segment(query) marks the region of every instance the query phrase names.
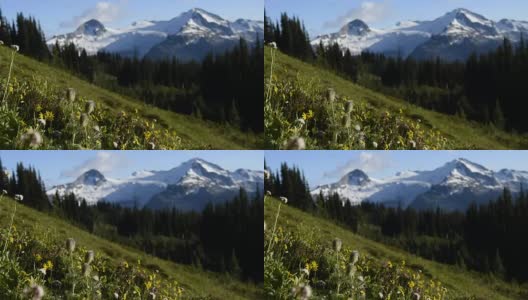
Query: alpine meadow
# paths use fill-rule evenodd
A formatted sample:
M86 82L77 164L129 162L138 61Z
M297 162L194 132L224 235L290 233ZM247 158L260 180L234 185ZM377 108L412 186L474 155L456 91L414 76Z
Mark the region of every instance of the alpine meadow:
M362 13L368 18L376 18L376 9L385 14L386 7L396 10L396 3L364 1L353 1L348 7L341 3L337 6L350 9L350 16L330 15L333 9L314 15L314 11L330 1L323 1L313 6L295 10L295 3L283 4L270 0L266 8L265 23L265 77L264 82L265 140L267 149L371 149L375 150L452 149L526 149L528 141L524 113L519 107L524 103L528 66L526 58L528 54L525 37L528 32L528 22L509 19L503 14L501 21L495 21L469 9L461 8L438 12L436 16L425 20L419 15L411 16L413 21L399 19L395 26L380 17L376 20L384 29L377 28L360 19ZM340 23L335 32L325 27L311 34L319 24L335 24ZM304 21L299 11L307 13L308 25ZM417 4L417 9L426 9L426 2ZM478 8L477 1L466 1ZM397 17L394 11L391 20Z
M119 29L108 27L97 19L82 20L72 32L52 35L44 30L37 16L28 16L22 10L10 19L0 11L0 71L1 75L0 142L1 149L118 149L261 149L263 131L262 98L263 20L238 19L231 21L200 8L193 8L173 15L170 20L136 21ZM18 6L11 7L7 4L11 13Z
M171 151L154 152L150 151L119 152L75 151L65 154L60 151L2 151L0 185L0 299L257 299L262 299L263 267L262 263L263 171L247 169L250 160L262 161L262 153L236 153L228 151L220 155L203 152ZM128 162L126 166L108 168L108 159ZM169 162L175 163L168 170L152 170ZM68 155L68 161L60 163L55 158ZM186 159L194 154L205 158ZM223 167L208 160L228 165ZM234 154L238 163L230 159Z
M510 169L513 161L501 162L504 151L462 151L454 153L446 151L390 152L384 154L374 151L318 151L266 151L265 199L264 289L267 296L274 299L526 299L528 292L526 257L527 199L524 187L528 182L527 164L517 165L522 170ZM514 155L514 161L527 156L526 150ZM418 164L427 165L431 169L409 170ZM496 166L492 170L474 160ZM332 170L334 162L338 163L337 168ZM462 154L467 158L453 158ZM381 163L382 159L392 163Z

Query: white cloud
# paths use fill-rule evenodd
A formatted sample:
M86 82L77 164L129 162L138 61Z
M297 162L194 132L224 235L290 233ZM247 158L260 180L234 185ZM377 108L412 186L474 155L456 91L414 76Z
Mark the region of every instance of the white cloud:
M87 160L77 166L75 166L70 169L62 171L60 176L63 178L76 178L86 172L92 169L96 169L102 173L106 173L111 172L119 168L125 167L127 164L125 157L121 155L117 152L97 152L95 157Z
M122 17L126 6L129 0L119 0L116 4L109 1L101 1L96 3L95 7L86 10L81 14L77 16L74 16L71 20L65 21L60 24L60 27L67 28L75 28L87 21L92 19L96 19L104 24L107 23L112 22Z
M367 23L377 22L387 17L391 12L391 6L389 0L381 2L367 1L362 2L359 7L355 7L348 11L344 15L338 16L335 20L329 21L324 23L323 27L326 29L333 29L337 27L341 27L349 22L354 20L359 19Z
M334 170L324 173L323 176L325 178L340 178L352 171L356 169L359 169L367 173L370 173L384 170L392 165L392 162L386 153L387 152L361 152L358 157L350 160L344 164L336 167Z

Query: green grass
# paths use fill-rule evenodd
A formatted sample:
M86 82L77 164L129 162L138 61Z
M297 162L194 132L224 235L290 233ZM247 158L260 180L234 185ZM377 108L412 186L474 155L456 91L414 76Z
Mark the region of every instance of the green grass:
M78 94L88 99L92 99L117 113L121 111L133 112L136 108L142 117L148 120L156 119L164 127L175 131L181 139L184 146L189 149L201 149L205 148L218 149L258 149L261 144L262 136L251 133L245 133L233 128L175 113L146 105L141 101L112 92L96 86L76 77L65 71L40 62L20 54L16 54L12 76L20 80L30 80L35 76L44 78L51 84L62 89L75 88ZM9 47L0 47L0 77L3 81L7 77L12 51Z
M425 125L438 131L449 140L450 148L459 149L473 148L478 149L528 149L528 137L524 135L512 134L474 122L432 111L410 104L403 100L381 94L353 83L331 72L291 57L277 51L275 57L273 71L274 77L280 80L294 80L298 78L306 81L313 80L328 88L334 88L337 94L357 103L366 102L381 114L386 111L397 112L402 108L406 116L412 119L419 119ZM265 47L265 81L269 80L271 61L271 48ZM299 116L303 112L298 112Z
M134 262L141 258L141 264L152 270L159 270L161 274L167 276L168 280L176 280L185 290L188 295L194 298L227 299L257 299L262 298L260 288L250 283L244 283L226 276L204 271L188 266L182 265L156 258L128 247L123 246L92 235L60 219L37 211L18 203L14 223L18 232L27 231L34 236L42 236L46 232L51 232L52 236L60 241L64 241L68 238L74 238L79 246L91 249L110 257L111 260L117 264L123 261ZM9 224L14 208L15 201L4 197L0 201L0 227L6 228Z
M287 205L281 205L280 215L277 226L281 226L285 232L291 232L303 236L312 235L306 232L314 233L315 243L331 246L333 238L341 238L343 244L364 254L365 253L381 261L389 260L395 262L405 260L408 266L416 267L422 270L423 274L441 282L448 290L448 299L470 297L474 299L528 299L528 290L526 286L520 286L504 282L495 278L470 271L463 270L457 267L438 263L415 256L399 249L378 243L357 235L346 229L330 221L319 218ZM265 220L270 229L273 225L279 201L268 197L265 202Z

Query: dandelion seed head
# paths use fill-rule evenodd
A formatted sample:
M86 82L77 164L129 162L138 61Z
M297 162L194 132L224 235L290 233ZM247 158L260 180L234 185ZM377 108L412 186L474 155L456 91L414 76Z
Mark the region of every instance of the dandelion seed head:
M301 271L301 273L307 276L309 276L310 273L308 269L304 268L303 268L299 271Z
M114 141L113 144L114 149L118 149L119 148L119 144L118 143Z
M271 48L276 49L277 49L277 45L276 42L271 42L268 44Z
M18 45L11 45L11 50L12 48L15 52L19 52L20 48Z
M82 272L83 276L87 277L89 276L91 271L91 267L90 264L86 263L84 263L82 267Z
M148 143L150 150L155 150L156 148L156 147L155 143L151 142Z
M284 204L287 204L288 200L286 197L281 196L280 199Z
M85 112L88 114L92 114L95 109L95 102L93 100L89 100L88 102L87 100L85 107Z
M361 126L358 124L357 123L354 127L355 130L359 132L361 131Z
M68 238L66 241L66 249L71 253L73 253L75 249L76 245L76 241L72 238Z
M268 170L264 170L264 175L266 180L269 180L271 176L270 172Z
M119 294L117 292L113 292L115 293L113 294L115 299L119 299Z
M342 243L341 239L337 238L336 237L333 241L333 249L337 252L341 251Z
M82 113L80 119L80 123L82 127L87 127L89 121L89 117L88 114L84 113Z
M411 300L420 300L421 296L419 293L415 292L416 293L413 293L411 298L413 299Z
M302 300L306 300L310 298L312 295L312 288L308 285L303 285L300 290L300 297Z
M4 45L4 42L0 40L0 45Z
M359 258L359 252L356 250L354 250L351 254L350 261L352 264L356 264L358 262Z
M46 120L44 119L38 119L37 122L38 124L44 127L46 126Z
M376 142L372 142L372 144L373 148L377 149L378 147L378 143Z
M15 200L18 201L23 201L24 197L23 195L19 194L15 194L14 197Z
M286 149L289 150L304 150L306 147L305 141L303 138L299 137L292 137L286 144Z
M37 300L41 300L44 296L45 295L43 287L35 283L31 283L29 287L27 287L23 290L24 296L25 294L26 299Z
M266 191L266 195L268 196L272 196L272 195L271 191L267 190L269 191Z
M42 144L43 140L42 135L36 130L32 128L30 128L20 137L21 141L24 146L27 146L31 148L37 148Z
M331 102L335 101L336 95L336 93L334 89L332 88L328 88L327 91L327 97L330 102Z
M306 122L305 121L303 118L300 118L295 121L295 122L301 126L301 127L305 125Z
M415 149L417 145L415 141L413 139L412 141L411 139L410 144L413 149Z
M70 102L74 102L76 97L76 90L73 88L69 88L66 90L67 98Z
M85 256L85 263L89 264L93 262L95 255L94 251L93 250L89 250L89 252L88 250Z
M96 132L100 132L100 127L97 125L96 124L93 128Z
M347 101L346 104L345 109L347 114L350 114L353 110L354 102L351 100Z

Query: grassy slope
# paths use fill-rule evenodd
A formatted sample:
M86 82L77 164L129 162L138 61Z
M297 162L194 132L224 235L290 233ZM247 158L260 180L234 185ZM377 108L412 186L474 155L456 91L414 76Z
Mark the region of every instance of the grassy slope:
M282 205L279 218L278 225L293 232L316 228L316 238L322 243L326 243L330 247L332 240L336 237L341 238L344 244L381 260L401 261L405 260L409 266L416 266L423 270L424 274L430 274L445 285L449 290L449 299L473 295L480 299L527 299L520 295L521 288L498 280L489 278L478 273L466 271L456 267L438 263L415 256L399 249L381 244L359 236L337 225L330 221L321 219L286 205ZM267 198L265 205L265 220L270 227L274 220L279 202L274 199Z
M346 96L355 101L366 101L381 112L388 110L394 112L403 107L410 117L422 120L426 124L439 130L445 136L454 141L457 148L465 148L468 143L479 149L528 149L528 137L503 132L485 127L475 122L471 122L455 117L424 109L396 98L387 96L359 86L332 73L283 54L277 51L273 71L278 78L288 78L292 79L297 76L310 79L316 78L325 86L334 88L338 94ZM271 59L271 48L265 47L265 79L269 78Z
M75 88L79 94L90 98L113 109L117 112L122 110L129 111L136 109L146 118L151 119L155 118L166 127L176 130L177 134L182 138L187 148L201 148L205 145L215 149L255 149L259 148L261 138L256 135L243 133L235 129L221 126L211 122L204 121L191 117L144 105L141 101L120 95L98 87L76 77L65 71L55 68L19 54L15 58L12 75L19 79L30 79L34 75L41 76L45 78L51 83L61 88ZM0 47L0 77L2 81L7 75L12 51L7 47Z
M192 295L198 297L212 297L212 299L258 299L262 297L257 286L240 282L225 276L218 275L214 273L198 270L192 267L178 264L156 258L131 248L122 246L98 237L71 225L67 222L19 204L15 215L14 222L19 231L26 230L33 231L37 234L42 230L51 231L54 236L61 240L72 237L76 240L78 245L86 247L107 255L117 262L125 260L133 262L140 258L143 265L153 269L158 269L162 274L166 274L169 278L177 281ZM14 207L14 200L3 198L0 202L0 227L8 226Z

